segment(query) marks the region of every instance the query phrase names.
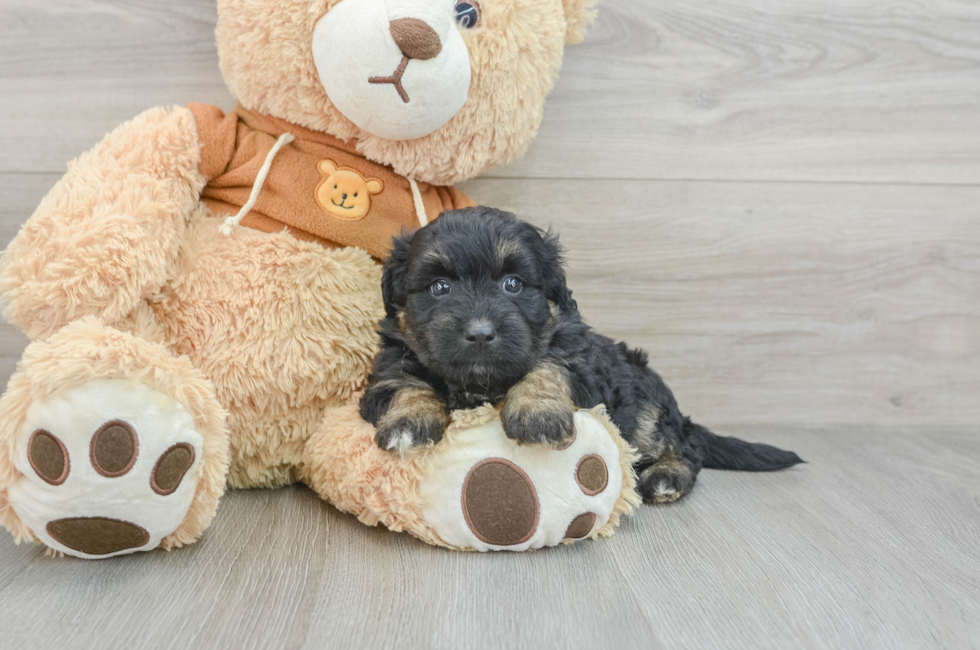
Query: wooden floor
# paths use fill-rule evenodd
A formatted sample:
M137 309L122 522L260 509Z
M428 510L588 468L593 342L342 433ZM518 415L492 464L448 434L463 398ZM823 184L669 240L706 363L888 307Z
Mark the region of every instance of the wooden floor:
M570 49L538 139L524 160L464 185L475 198L556 228L569 251L570 281L588 321L603 331L647 348L686 411L717 430L792 448L810 462L786 472L758 475L705 471L693 495L670 507L643 507L612 540L515 556L451 554L386 531L366 528L313 497L305 488L228 494L202 542L187 549L91 562L51 558L0 533L0 647L443 648L980 648L980 3L964 0L605 0L587 42ZM233 106L216 66L213 0L0 0L0 244L8 241L72 159L114 126L150 106L201 101ZM27 339L0 324L0 382L11 374Z

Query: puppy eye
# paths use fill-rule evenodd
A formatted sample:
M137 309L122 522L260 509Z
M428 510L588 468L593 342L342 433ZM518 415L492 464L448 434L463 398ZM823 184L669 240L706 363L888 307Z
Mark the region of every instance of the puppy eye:
M430 286L430 291L433 296L443 296L450 293L451 289L451 285L445 280L440 279L433 282Z
M504 279L502 286L505 291L512 294L517 294L522 290L523 284L521 280L514 276Z
M479 26L482 18L482 10L477 0L456 0L454 8L454 15L456 23L463 29L471 29Z

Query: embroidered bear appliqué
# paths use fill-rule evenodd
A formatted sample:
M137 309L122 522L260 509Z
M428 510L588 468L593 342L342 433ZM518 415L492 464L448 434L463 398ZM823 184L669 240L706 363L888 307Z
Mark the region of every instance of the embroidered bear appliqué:
M357 170L346 167L338 167L334 161L328 159L320 162L317 168L324 177L316 187L315 196L317 204L330 215L345 220L358 220L366 217L371 208L371 197L384 191L384 183L376 178L366 178Z

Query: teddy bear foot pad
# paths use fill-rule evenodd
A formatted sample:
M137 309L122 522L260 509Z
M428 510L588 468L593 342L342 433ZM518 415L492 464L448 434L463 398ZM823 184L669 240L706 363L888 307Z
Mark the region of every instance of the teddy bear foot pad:
M478 410L470 423L479 425L460 431L452 430L429 459L429 470L422 478L420 489L426 519L441 539L451 546L482 551L497 550L520 551L550 546L596 536L609 521L621 499L624 480L621 449L604 424L589 412L580 411L575 414L575 437L561 449L538 445L519 445L504 435L501 422L494 411L488 410L484 416Z
M191 506L196 486L195 476L202 450L203 439L194 428L193 418L179 403L139 383L111 379L91 381L32 405L17 444L14 462L22 476L9 490L9 502L19 517L45 545L67 554L87 558L106 557L156 548L162 539L178 528Z

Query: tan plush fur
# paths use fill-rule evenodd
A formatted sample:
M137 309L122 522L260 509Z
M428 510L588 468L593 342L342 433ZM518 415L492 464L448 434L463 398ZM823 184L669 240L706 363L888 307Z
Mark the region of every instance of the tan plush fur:
M331 249L290 236L236 227L228 237L217 232L222 219L209 213L200 196L208 181L200 172L201 146L193 113L186 108L157 108L121 126L72 164L5 251L0 264L0 299L5 317L33 339L0 402L0 521L18 538L37 540L8 505L7 488L20 477L12 462L30 405L91 380L117 378L140 382L179 401L193 416L206 445L195 499L182 525L160 544L167 549L195 541L210 521L226 482L233 487L274 487L305 479L341 509L357 513L363 521L405 530L432 544L444 543L427 527L418 504L418 478L425 468L425 454L407 459L378 449L352 403L365 382L378 345L375 326L383 314L379 264L360 248ZM591 0L499 0L483 4L485 29L464 36L470 49L473 79L467 104L451 121L427 138L404 142L385 141L361 132L333 108L317 77L310 50L313 27L337 0L219 0L218 46L225 78L246 107L344 139L356 138L359 151L399 173L442 185L461 180L520 155L534 136L542 115L544 98L558 74L565 40L576 41L589 20Z
M176 353L186 355L214 384L219 401L229 409L232 461L228 479L232 487L272 487L295 483L305 441L320 423L325 408L350 402L354 391L362 387L377 350L376 324L383 313L380 289L380 268L365 252L354 248L329 250L283 233L271 235L247 229L236 229L230 238L218 233L219 220L202 217L191 221L176 277L150 306L165 330L165 339Z
M382 524L394 531L408 533L430 544L456 549L441 538L423 518L420 485L429 470L431 455L439 453L440 446L448 449L463 432L496 420L500 417L499 411L490 406L454 412L443 439L436 446L424 447L404 457L380 450L374 442L375 429L359 417L356 405L351 405L329 411L323 425L311 438L305 452L305 481L320 495L341 510L356 515L361 522L372 526ZM641 501L635 490L636 479L631 466L638 457L622 438L603 407L599 406L589 411L605 428L620 450L620 461L623 478L621 492L609 520L592 534L591 538L611 536L623 515L628 515Z
M321 427L307 443L304 459L305 480L317 493L341 510L355 515L363 523L374 526L380 523L397 532L407 532L430 544L448 546L428 525L423 516L418 484L426 471L428 454L434 449L428 447L405 457L379 449L374 440L375 429L360 418L356 404L329 411Z
M595 418L601 422L619 449L620 453L620 463L623 479L620 496L607 523L598 529L591 537L610 537L618 526L622 516L629 514L643 502L636 490L636 476L633 470L633 465L639 458L637 452L620 436L617 428L609 418L604 406L600 405L594 408L590 412Z
M196 429L203 439L204 449L195 496L189 511L180 527L161 542L163 548L180 547L197 539L213 518L220 497L224 491L228 460L228 438L225 426L226 412L215 399L213 386L188 359L175 356L162 346L106 326L94 318L88 317L67 326L46 341L34 341L27 349L0 403L0 477L0 522L19 539L37 540L28 528L21 523L7 501L7 489L20 476L13 464L16 439L9 433L22 431L31 404L51 398L94 379L126 379L140 383L179 402L194 418Z
M6 250L0 265L0 294L3 298L3 316L33 338L46 338L73 320L92 315L111 323L127 316L141 300L153 295L172 275L189 216L197 205L206 180L197 172L200 156L193 116L187 108L170 109L153 109L114 130L103 142L71 163L67 174L57 183Z
M471 87L464 108L445 125L427 137L401 142L385 140L358 129L333 106L320 83L311 53L314 25L339 0L282 0L275 2L219 0L218 48L225 79L242 104L252 110L282 116L302 126L331 133L344 140L356 139L358 150L372 160L392 166L397 173L440 185L449 185L474 176L490 168L511 162L524 152L535 135L543 115L544 100L558 76L565 42L579 42L593 16L593 0L496 0L481 3L483 29L462 33L470 53L472 73Z
M196 169L199 150L193 119L186 108L170 110L156 109L119 128L95 149L76 160L5 252L0 270L0 285L6 316L33 338L44 340L75 319L97 316L99 327L112 326L162 345L174 359L202 374L214 401L230 411L223 443L231 448L231 467L226 479L234 487L272 487L296 482L305 440L319 424L325 408L345 403L364 382L377 346L374 328L383 313L380 291L380 267L363 251L353 248L334 250L298 240L285 233L274 235L238 228L231 237L218 236L219 219L212 218L197 198L205 182ZM38 382L22 383L25 375L35 376L34 355L28 353L10 384L0 439L9 445L18 431L9 409L24 409L50 392L31 392ZM184 524L164 545L187 543L198 536L213 514L216 496L205 519L193 509ZM15 478L9 455L0 457L0 494ZM6 507L2 521L20 537L32 538ZM65 356L65 364L85 364L68 345L45 349ZM115 369L92 370L88 378L116 377ZM56 386L61 376L56 372L48 379ZM133 365L127 372L148 374Z
M566 19L566 44L578 44L584 39L588 26L594 21L597 11L597 0L562 0Z

